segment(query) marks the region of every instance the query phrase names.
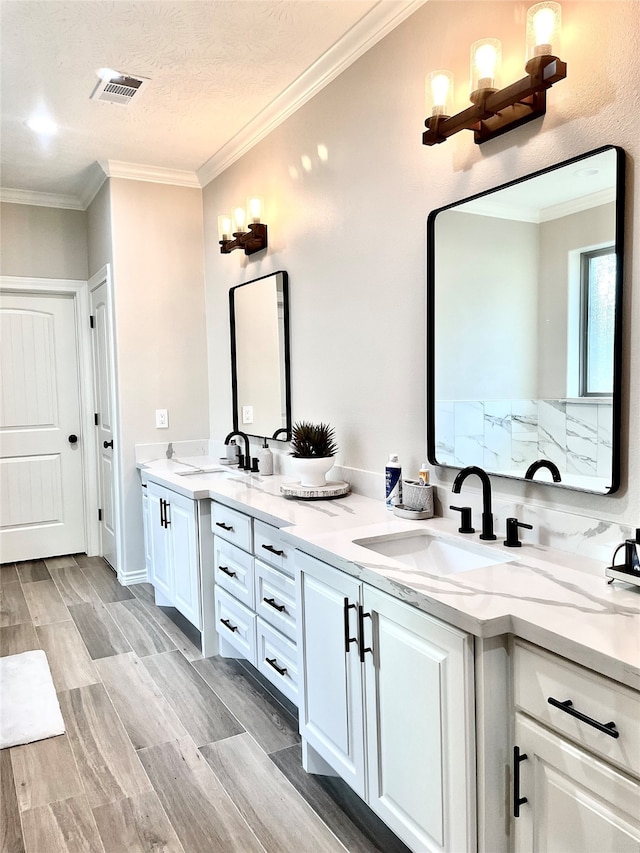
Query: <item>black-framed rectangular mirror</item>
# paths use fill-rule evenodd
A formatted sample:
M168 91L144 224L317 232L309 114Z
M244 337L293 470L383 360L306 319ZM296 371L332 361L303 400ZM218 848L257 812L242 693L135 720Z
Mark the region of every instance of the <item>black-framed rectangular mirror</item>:
M278 271L231 288L229 292L230 316L233 424L234 431L240 430L252 436L271 437L288 440L291 432L291 411L288 277L286 271Z
M427 224L427 455L432 464L458 468L476 464L493 474L610 495L619 487L622 299L625 158L622 148L606 146L430 212Z

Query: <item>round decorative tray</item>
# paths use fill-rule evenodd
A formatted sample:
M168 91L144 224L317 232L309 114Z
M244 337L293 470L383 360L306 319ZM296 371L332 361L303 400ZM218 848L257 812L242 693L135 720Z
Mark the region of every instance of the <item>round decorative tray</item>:
M348 483L341 481L331 481L321 486L315 487L302 486L300 482L288 483L281 485L281 493L286 497L307 500L312 500L335 499L347 495L350 491L350 487Z

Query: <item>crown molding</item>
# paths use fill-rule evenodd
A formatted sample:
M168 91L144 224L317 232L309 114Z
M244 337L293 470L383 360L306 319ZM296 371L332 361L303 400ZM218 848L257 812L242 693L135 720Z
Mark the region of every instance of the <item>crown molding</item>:
M368 13L253 119L199 168L196 174L203 188L278 126L391 31L423 5L428 0L410 0L401 4L380 1Z
M77 210L84 210L85 208L81 200L75 196L0 187L0 202L7 203L49 207Z
M616 198L616 190L614 186L588 195L573 199L545 208L540 211L540 222L549 221L580 212L609 203L615 202Z
M88 177L85 181L80 193L80 199L83 205L83 209L87 209L107 179L106 174L96 161L91 166L88 173Z
M111 160L98 161L106 177L134 180L196 188L202 188L195 172L183 170L169 169L144 165Z

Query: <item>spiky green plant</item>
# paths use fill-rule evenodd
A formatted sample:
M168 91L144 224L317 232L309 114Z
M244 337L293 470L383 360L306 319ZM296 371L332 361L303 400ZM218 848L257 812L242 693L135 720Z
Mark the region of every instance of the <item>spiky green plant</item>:
M291 455L298 458L330 457L335 455L339 449L334 439L334 431L329 424L314 424L304 421L294 424L292 431L291 448Z

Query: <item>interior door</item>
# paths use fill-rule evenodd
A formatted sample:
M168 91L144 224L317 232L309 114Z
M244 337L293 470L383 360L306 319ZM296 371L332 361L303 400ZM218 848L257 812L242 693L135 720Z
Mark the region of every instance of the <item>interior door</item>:
M116 514L114 460L114 427L113 350L111 331L111 316L107 282L105 281L91 291L91 312L93 328L92 341L93 350L97 454L99 462L98 471L100 546L100 553L117 571L116 548Z
M0 297L0 558L3 563L86 551L83 467L78 350L74 297L65 295L4 292Z

